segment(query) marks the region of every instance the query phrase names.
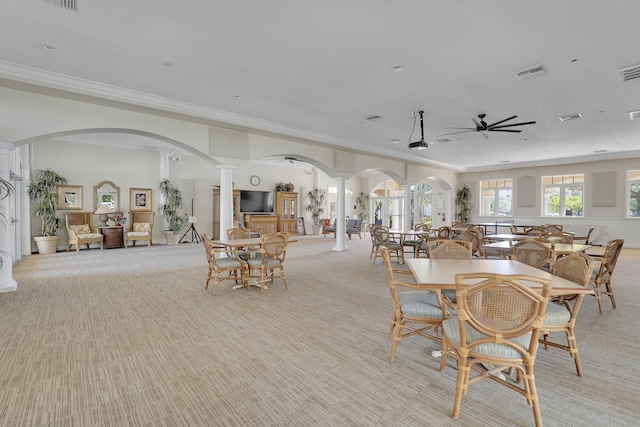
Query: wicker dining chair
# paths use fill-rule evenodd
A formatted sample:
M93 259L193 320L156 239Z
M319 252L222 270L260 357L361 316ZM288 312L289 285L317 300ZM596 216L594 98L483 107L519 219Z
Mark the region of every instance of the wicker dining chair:
M484 256L484 253L482 247L484 236L483 230L479 227L468 227L461 235L461 240L471 242L472 246L472 256Z
M288 287L285 272L285 261L288 239L288 233L280 232L268 234L262 236L262 244L258 256L252 257L247 260L249 271L249 278L259 278L262 292L265 290L265 283L268 279L271 283L277 278L282 280L286 290ZM253 270L259 270L261 275L250 275Z
M543 242L536 239L528 239L517 242L512 245L510 251L510 258L527 264L537 268L548 270L553 258L553 250Z
M436 259L472 259L472 243L464 240L440 239L428 241L428 250L429 258Z
M557 297L550 301L547 307L547 314L542 327L541 337L539 341L546 349L550 346L562 349L568 352L574 360L578 377L582 375L582 371L574 328L585 294ZM565 278L584 287L588 286L596 263L592 258L583 253L568 253L553 264L550 271L553 275ZM561 332L565 334L566 344L551 340L549 334L554 332Z
M544 320L551 287L551 280L525 275L500 275L488 273L456 274L456 316L443 320L443 351L440 369L444 371L448 356L456 361L458 371L452 417L458 419L462 400L470 385L484 379L491 379L525 396L532 409L536 426L542 426L540 409L534 376L534 368L540 332ZM506 381L501 371L515 371L517 382ZM531 284L543 289L533 290Z
M390 289L390 293L394 309L388 338L393 340L389 361L393 362L396 350L402 339L415 335L420 335L441 343L442 339L439 330L444 319L448 317L448 313L441 297L440 290L431 291L426 289L423 285L416 284L409 270L397 270L392 268L389 251L385 246L379 250L387 271Z
M585 235L574 236L573 239L574 242L579 241L583 241L585 245L589 245L590 243L590 237L593 232L595 229L595 227L590 227L588 230L587 234Z
M381 247L384 247L388 249L390 255L394 253L397 258L399 263L404 263L404 253L402 245L394 239L388 228L383 226L379 226L372 230L377 244L378 249L374 256L373 263L375 263Z
M554 243L564 243L569 244L573 243L574 239L574 235L572 233L564 232L553 232L540 237L541 240Z
M452 232L451 227L447 226L442 226L437 229L436 234L436 238L439 239L450 239L454 236Z
M251 238L251 234L250 230L243 228L232 228L227 230L227 237L229 241L233 240L246 239ZM246 260L249 256L249 252L245 250L237 250L238 255L241 259ZM233 252L229 250L227 252L228 256L233 256Z
M208 289L210 280L213 278L213 284L212 295L215 295L218 283L222 280L232 280L237 283L240 279L244 287L248 289L248 267L246 262L239 258L237 251L232 249L234 256L226 256L229 249L223 246L214 246L210 238L207 234L202 234L202 239L208 264L208 273L205 285L205 290ZM223 273L227 273L225 277Z
M593 258L600 262L597 270L595 270L590 282L594 289L594 295L601 314L603 309L602 302L602 295L609 295L613 308L616 308L616 304L611 281L612 276L625 239L616 239L608 242L603 255L596 255L588 254ZM605 288L604 292L602 289L603 285Z

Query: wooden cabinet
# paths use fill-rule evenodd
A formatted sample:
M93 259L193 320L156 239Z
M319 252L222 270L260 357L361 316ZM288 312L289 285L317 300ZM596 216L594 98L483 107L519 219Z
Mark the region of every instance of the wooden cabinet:
M296 219L297 213L297 197L298 193L292 192L276 192L276 203L275 207L278 225L278 231L294 234L298 234L297 227L297 223Z
M104 236L104 246L106 249L117 248L123 248L123 226L107 226L105 227L100 227L100 231Z
M212 238L215 240L220 239L220 188L217 187L213 189L213 234ZM237 190L233 189L233 221L241 221L240 206L240 194L241 190Z
M261 235L278 232L278 220L277 216L273 215L260 215L246 214L244 218L245 226L251 230L259 231Z

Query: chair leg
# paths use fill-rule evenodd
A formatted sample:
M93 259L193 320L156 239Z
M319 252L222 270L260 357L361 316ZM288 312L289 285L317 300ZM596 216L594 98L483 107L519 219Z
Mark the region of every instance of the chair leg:
M597 302L600 314L602 314L603 310L602 302L602 298L600 290L600 285L596 285L595 289L594 290L594 294L596 301Z
M454 402L454 406L452 412L452 419L458 419L460 411L461 401L463 396L466 392L468 385L469 374L470 368L467 364L466 358L458 360L458 371L456 383L456 388Z
M282 280L283 280L285 287L285 289L288 289L288 285L286 279L285 273L284 271L284 267L282 266L280 266L280 275Z
M615 299L610 281L609 280L606 284L607 294L609 295L612 305L612 306L615 310L616 306Z
M391 352L389 360L391 362L393 362L395 355L395 354L397 347L402 339L402 332L404 327L404 323L399 323L396 328L395 333L393 337L393 340Z
M581 364L576 340L573 328L569 328L566 332L568 344L568 350L570 354L573 358L576 366L577 375L581 377L582 373Z

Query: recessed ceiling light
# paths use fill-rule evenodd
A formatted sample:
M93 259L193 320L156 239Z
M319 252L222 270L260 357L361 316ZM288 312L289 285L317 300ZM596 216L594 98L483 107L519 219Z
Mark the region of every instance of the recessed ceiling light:
M633 120L640 119L640 110L636 111L633 111L629 112L630 121L631 120Z
M164 61L162 64L168 67L174 66L172 65L174 64L168 61Z
M501 160L500 163L509 163L512 161L508 160Z
M447 138L441 138L443 139L438 139L437 142L443 143L448 142L451 140Z
M59 50L57 47L50 45L45 44L41 46L45 51L52 52L58 52Z
M564 122L564 121L568 121L582 118L582 114L578 113L573 113L575 114L564 115L566 116L560 116L559 119L560 120Z
M396 66L391 67L391 70L396 73L404 71L404 66L400 65L396 65Z
M240 100L241 98L242 97L238 95L234 95L233 97L232 95L232 99L236 100Z
M365 118L368 122L369 121L373 122L381 120L384 118L382 116L375 114Z
M400 140L399 139L393 139L390 141L394 144L396 144L400 143Z
M601 149L603 150L594 150L594 153L605 153L608 151L605 149Z

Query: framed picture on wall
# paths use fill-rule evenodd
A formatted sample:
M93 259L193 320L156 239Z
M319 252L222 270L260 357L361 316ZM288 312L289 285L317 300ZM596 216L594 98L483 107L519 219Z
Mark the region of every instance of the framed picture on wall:
M130 188L130 211L151 211L152 205L152 189L136 188Z
M57 192L58 200L58 209L63 210L81 210L83 206L82 204L83 198L82 189L84 188L81 186L67 185L58 186L58 194Z

